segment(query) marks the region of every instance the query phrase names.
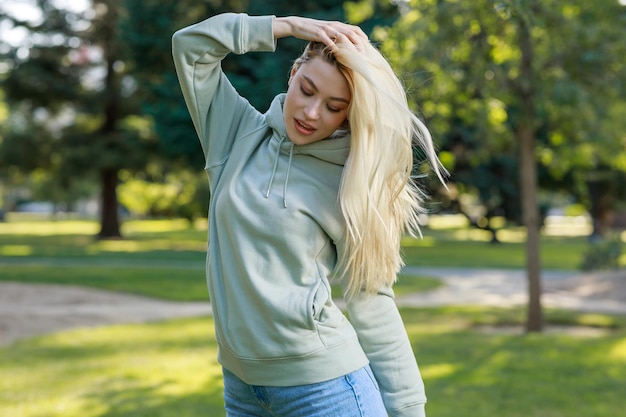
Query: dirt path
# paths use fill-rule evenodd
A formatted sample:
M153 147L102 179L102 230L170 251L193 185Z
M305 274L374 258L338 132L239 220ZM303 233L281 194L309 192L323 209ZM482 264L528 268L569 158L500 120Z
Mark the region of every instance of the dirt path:
M397 304L406 306L471 305L506 306L525 305L527 301L527 284L525 270L499 270L489 269L485 270L428 268L407 268L411 274L440 277L446 285L436 290L423 293L416 293L398 297ZM542 305L547 307L587 312L626 315L626 269L617 271L592 273L573 273L569 271L542 271Z
M191 317L211 314L210 304L206 302L171 302L132 295L67 285L26 284L9 282L0 283L0 345L6 345L17 339L72 328L97 326L111 324L144 322L181 317Z
M146 322L172 318L201 316L211 314L210 304L206 302L172 302L131 295L75 286L0 282L0 345L6 345L18 339L72 328L98 326L112 324ZM446 283L444 287L430 292L411 294L398 297L397 302L400 306L478 305L504 306L523 305L526 301L526 285L523 271L422 268L412 268L407 272L439 277ZM542 301L546 306L581 311L626 315L626 269L614 272L598 274L575 274L559 272L548 272L543 275L544 291Z

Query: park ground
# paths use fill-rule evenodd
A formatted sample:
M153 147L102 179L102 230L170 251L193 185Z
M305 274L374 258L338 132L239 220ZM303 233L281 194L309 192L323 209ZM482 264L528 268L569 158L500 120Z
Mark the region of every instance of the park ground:
M142 296L71 285L0 282L0 347L22 338L68 329L126 323L148 322L175 318L201 316L211 314L210 302L197 301L171 301ZM398 297L397 302L400 307L429 307L459 305L473 305L509 308L525 304L526 296L523 270L427 268L414 267L404 269L411 276L426 275L442 280L443 285L435 289L405 294ZM566 309L582 312L626 315L626 271L616 271L600 273L573 273L569 271L548 271L543 274L544 286L543 302L546 307ZM569 331L580 332L580 327L570 327Z
M0 415L15 417L54 417L223 416L220 372L203 272L206 231L179 221L143 221L126 223L124 241L94 241L97 224L83 221L39 222L17 221L0 225ZM545 330L540 334L525 334L523 330L526 290L523 263L523 232L509 228L500 235L505 244L493 247L484 236L462 228L425 230L425 239L404 241L407 264L396 287L397 299L427 387L429 417L485 416L612 417L626 405L623 395L623 377L626 373L626 264L622 258L619 270L584 273L577 268L587 245L583 236L546 235L542 241Z

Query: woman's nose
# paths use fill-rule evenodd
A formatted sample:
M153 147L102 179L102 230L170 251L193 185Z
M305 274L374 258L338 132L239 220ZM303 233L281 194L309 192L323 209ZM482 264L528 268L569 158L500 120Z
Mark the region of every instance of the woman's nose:
M308 119L315 120L319 118L320 110L319 112L320 107L319 103L314 102L310 104L305 107L304 111L305 115Z

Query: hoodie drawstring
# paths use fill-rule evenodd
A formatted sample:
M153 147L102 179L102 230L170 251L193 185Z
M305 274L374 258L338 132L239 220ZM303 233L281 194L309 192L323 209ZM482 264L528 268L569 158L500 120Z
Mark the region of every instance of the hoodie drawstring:
M284 208L287 208L287 202L286 198L287 188L290 172L291 162L292 164L293 151L295 144L292 143L290 147L289 157L284 184L283 189L283 198Z
M280 149L282 144L283 143L285 139L283 135L278 143L277 148L275 159L272 172L268 183L266 191L265 196L267 199L269 197L271 185L272 185L275 174L277 167L280 153Z
M265 196L267 198L269 198L270 191L275 175L277 168L278 162L280 155L281 146L286 138L283 135L278 143L274 164L271 175L267 185ZM293 151L295 144L292 143L290 147L289 157L283 189L283 202L285 209L287 206L286 195L288 182L293 155Z

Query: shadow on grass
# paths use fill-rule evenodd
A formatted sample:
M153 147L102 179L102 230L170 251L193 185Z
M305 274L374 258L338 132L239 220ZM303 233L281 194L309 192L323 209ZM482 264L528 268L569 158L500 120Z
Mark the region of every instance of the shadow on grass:
M533 416L552 417L588 416L613 417L624 405L624 376L626 372L626 318L598 316L594 322L608 331L604 334L592 337L573 334L536 334L486 333L475 330L478 325L500 326L521 325L522 309L510 309L445 307L434 309L402 309L402 315L423 376L429 401L427 411L429 417L490 416L523 417ZM39 417L169 417L224 416L221 369L215 360L217 349L210 318L177 320L145 325L129 325L70 331L22 341L0 350L0 415ZM580 325L591 320L588 315L568 312L548 312L548 320L557 319L559 325ZM37 412L22 412L27 402Z
M133 388L116 388L116 381L111 381L109 386L103 386L101 391L89 394L87 398L90 403L104 404L108 408L105 412L98 414L98 417L188 417L206 416L217 417L226 415L223 406L223 386L220 377L216 376L206 380L205 384L194 393L166 395L162 393L168 389L169 381L163 381L158 384Z
M429 400L427 408L429 417L488 416L522 417L531 415L557 417L568 417L574 415L604 417L613 416L623 402L623 377L626 373L626 333L623 328L608 331L607 335L592 337L573 334L537 334L483 333L473 330L475 318L470 310L465 311L466 317L453 314L433 311L405 310L403 314L424 379ZM502 318L509 323L512 313L506 312ZM422 323L423 319L429 319L427 324Z
M169 353L197 351L207 349L216 350L216 343L213 337L213 326L211 317L197 317L189 319L178 319L148 323L113 325L91 328L80 328L16 341L4 353L0 363L10 362L15 365L22 363L34 366L57 362L95 360L114 356L122 352L131 352L139 355L156 352ZM171 331L179 326L180 332Z

